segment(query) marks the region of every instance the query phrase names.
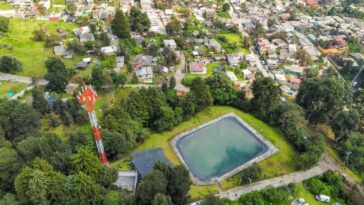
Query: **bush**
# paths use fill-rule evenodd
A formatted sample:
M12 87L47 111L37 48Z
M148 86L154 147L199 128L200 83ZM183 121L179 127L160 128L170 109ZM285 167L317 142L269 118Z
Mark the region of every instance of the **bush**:
M10 73L14 73L22 71L22 65L20 61L13 57L9 56L2 56L0 59L0 72Z

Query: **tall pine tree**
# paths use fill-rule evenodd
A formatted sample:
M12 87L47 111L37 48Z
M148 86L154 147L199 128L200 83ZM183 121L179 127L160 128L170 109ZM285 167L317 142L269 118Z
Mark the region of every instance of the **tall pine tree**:
M114 35L115 35L119 38L129 38L130 36L130 24L128 18L122 11L118 10L117 10L115 14L114 18L111 23L111 29Z

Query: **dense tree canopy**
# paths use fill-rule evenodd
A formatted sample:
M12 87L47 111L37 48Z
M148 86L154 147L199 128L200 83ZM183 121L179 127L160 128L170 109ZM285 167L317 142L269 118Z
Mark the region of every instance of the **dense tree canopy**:
M45 63L48 72L47 73L45 77L45 79L49 81L47 88L48 90L56 92L64 92L65 89L68 82L67 82L69 74L64 63L63 63L61 59L57 58L49 58Z
M140 32L141 33L149 30L151 23L146 13L141 11L140 9L134 6L131 9L129 14L131 30L134 31Z
M120 38L129 38L130 36L130 25L128 17L124 14L121 10L117 9L114 17L111 23L111 29L114 35L115 35Z
M251 103L252 107L252 108L256 114L260 117L264 119L269 119L270 117L273 113L278 107L280 100L281 92L282 92L279 86L275 82L275 81L270 78L257 78L253 83L252 88L253 94L254 96Z
M296 102L305 109L306 115L309 120L314 123L321 122L327 122L333 119L337 112L341 111L348 99L348 94L350 93L345 86L342 81L334 79L327 79L321 80L311 79L307 79L302 83L296 98Z
M17 72L22 71L22 63L17 59L13 57L9 56L2 56L0 59L0 72L9 73L15 74Z

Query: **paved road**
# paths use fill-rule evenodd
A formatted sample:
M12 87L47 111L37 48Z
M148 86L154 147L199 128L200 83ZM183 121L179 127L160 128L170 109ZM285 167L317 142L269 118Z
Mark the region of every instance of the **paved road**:
M320 161L319 165L316 166L308 170L295 172L282 176L253 183L246 185L233 188L219 193L218 195L223 198L228 198L231 200L235 200L239 199L241 195L254 191L260 190L270 186L275 187L279 187L287 185L291 183L298 183L315 176L320 175L329 170L337 171L344 175L345 175L344 170L334 162L331 158L324 154ZM355 184L355 180L347 177L346 178L350 183Z
M175 75L176 82L176 86L175 89L180 92L188 92L189 90L190 89L182 84L183 80L185 77L185 73L183 73L183 71L186 67L186 59L182 51L180 51L178 55L179 55L180 63L180 64L176 66Z
M6 81L13 82L24 83L29 85L32 84L33 81L32 78L23 76L14 75L0 72L0 81ZM40 79L35 83L39 86L43 86L48 84L48 81L43 79Z
M239 199L241 195L254 191L260 190L270 186L273 187L279 187L287 185L291 183L297 183L315 176L322 174L328 170L328 167L322 163L320 163L320 165L314 167L308 170L291 173L283 176L270 179L257 182L249 184L244 186L237 187L220 193L219 196L223 198L227 197L231 200L235 200Z

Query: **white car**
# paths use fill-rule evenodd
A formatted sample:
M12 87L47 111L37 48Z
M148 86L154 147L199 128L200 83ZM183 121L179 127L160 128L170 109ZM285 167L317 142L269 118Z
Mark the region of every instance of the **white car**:
M320 194L315 197L316 199L317 200L321 202L330 202L330 197L326 195Z
M189 205L198 205L202 204L198 201L196 202L194 202Z
M300 205L306 202L305 201L303 198L298 198L300 199L297 199L298 204Z

